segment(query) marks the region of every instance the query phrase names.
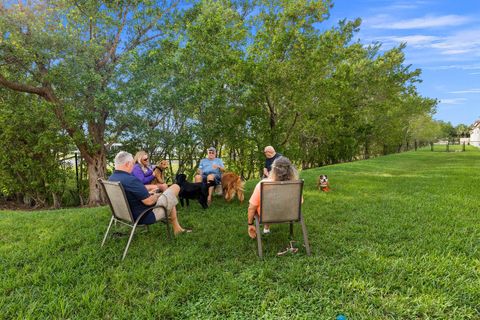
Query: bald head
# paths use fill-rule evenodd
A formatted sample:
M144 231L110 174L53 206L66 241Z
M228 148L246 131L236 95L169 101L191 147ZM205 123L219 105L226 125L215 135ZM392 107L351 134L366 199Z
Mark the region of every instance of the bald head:
M275 148L274 150L273 146L267 146L264 148L264 152L271 152L275 153Z
M274 157L276 153L274 148L271 146L266 146L264 149L264 153L266 157L266 158L270 158Z

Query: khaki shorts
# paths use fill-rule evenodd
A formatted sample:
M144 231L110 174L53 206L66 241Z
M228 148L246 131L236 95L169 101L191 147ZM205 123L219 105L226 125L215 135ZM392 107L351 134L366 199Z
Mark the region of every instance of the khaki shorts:
M178 199L177 198L171 189L167 189L166 191L161 194L156 203L156 205L161 205L167 208L168 215L169 214L170 214L172 210L176 205L178 203ZM162 208L154 208L153 211L157 221L164 219L166 215L164 209Z

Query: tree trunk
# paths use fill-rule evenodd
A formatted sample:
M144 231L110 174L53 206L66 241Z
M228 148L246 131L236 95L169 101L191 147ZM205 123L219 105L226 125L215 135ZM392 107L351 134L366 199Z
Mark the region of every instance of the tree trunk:
M364 153L364 159L369 159L369 139L367 138L365 138Z
M61 207L61 196L56 192L52 192L53 206L53 208L57 209Z
M103 147L102 150L85 158L87 163L87 167L89 183L89 197L88 206L96 206L105 204L107 201L106 196L98 182L98 178L105 178L106 166L106 153Z

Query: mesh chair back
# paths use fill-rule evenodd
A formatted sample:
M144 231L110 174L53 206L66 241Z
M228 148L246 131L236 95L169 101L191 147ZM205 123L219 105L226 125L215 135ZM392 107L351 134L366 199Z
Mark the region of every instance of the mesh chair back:
M277 223L295 221L299 221L300 219L303 184L303 180L298 180L296 181L277 181L273 182L267 181L261 182L261 193L260 216L260 223Z
M121 220L127 221L134 224L134 220L126 197L123 187L120 182L117 182L101 180L100 181L103 186L109 201L112 210L112 214L117 218Z

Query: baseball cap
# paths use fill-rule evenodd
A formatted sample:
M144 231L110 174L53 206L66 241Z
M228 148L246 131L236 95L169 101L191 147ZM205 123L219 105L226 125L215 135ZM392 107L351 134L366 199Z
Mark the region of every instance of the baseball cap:
M214 147L210 147L206 150L208 151L212 151L216 152L216 149Z

